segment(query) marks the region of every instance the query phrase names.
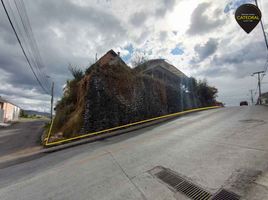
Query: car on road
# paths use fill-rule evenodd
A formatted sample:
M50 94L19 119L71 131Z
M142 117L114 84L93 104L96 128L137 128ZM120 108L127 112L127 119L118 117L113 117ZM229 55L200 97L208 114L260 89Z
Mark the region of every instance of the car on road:
M248 102L246 101L241 101L240 104L240 106L248 106Z

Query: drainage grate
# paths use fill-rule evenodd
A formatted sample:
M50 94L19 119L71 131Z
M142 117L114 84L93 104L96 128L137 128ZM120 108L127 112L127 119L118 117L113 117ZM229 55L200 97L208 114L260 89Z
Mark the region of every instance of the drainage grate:
M211 194L200 187L188 181L174 173L166 169L162 169L161 171L155 174L155 176L159 178L161 180L166 183L177 191L181 193L194 200L207 200L212 196Z
M175 189L175 187L182 183L184 180L181 178L177 176L172 174L172 173L167 172L166 170L163 170L156 174L156 175L159 179L166 183Z
M212 199L213 200L239 200L240 198L237 194L230 192L224 189L220 190Z

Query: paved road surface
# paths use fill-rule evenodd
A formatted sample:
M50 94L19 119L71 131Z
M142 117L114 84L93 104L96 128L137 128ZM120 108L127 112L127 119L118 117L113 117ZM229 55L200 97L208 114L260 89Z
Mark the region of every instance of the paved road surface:
M159 200L188 199L178 193L173 192L147 172L156 166L163 166L171 169L186 177L211 192L216 192L219 188L224 187L241 195L247 200L268 199L268 185L264 176L268 167L268 107L255 106L257 107L236 107L205 111L185 116L158 126L150 127L123 135L49 154L41 158L0 170L0 200L11 200L15 199L26 200L32 199L37 200L88 200L129 200ZM253 181L250 185L249 180Z
M0 129L0 157L9 155L18 152L25 151L28 149L36 148L36 147L40 146L40 138L42 133L42 129L46 121L42 120L32 120L30 121L25 121L18 123L15 124L9 127L1 128Z

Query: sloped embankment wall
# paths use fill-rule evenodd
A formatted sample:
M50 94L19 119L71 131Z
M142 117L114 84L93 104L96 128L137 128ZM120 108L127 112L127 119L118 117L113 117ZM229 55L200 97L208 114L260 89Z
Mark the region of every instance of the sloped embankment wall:
M146 75L135 74L130 68L124 66L114 65L110 66L103 66L92 72L86 93L84 120L82 131L84 133L101 130L118 126L163 115L181 111L184 105L182 94L179 87L168 85L158 80L153 79Z
M118 126L151 118L173 113L192 108L193 105L198 106L192 102L197 102L198 100L194 95L188 94L184 91L181 91L180 86L168 84L158 79L154 79L150 76L141 74L122 63L119 62L100 66L96 64L90 68L85 76L73 87L72 92L76 94L72 101L58 105L51 136L51 142L63 138L68 138L84 134Z

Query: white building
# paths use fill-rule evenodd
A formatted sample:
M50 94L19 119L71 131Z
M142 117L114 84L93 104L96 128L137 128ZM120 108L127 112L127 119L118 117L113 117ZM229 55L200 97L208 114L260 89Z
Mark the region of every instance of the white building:
M21 108L8 101L4 99L0 96L0 123L13 121L17 121L19 118L20 113L21 109Z

